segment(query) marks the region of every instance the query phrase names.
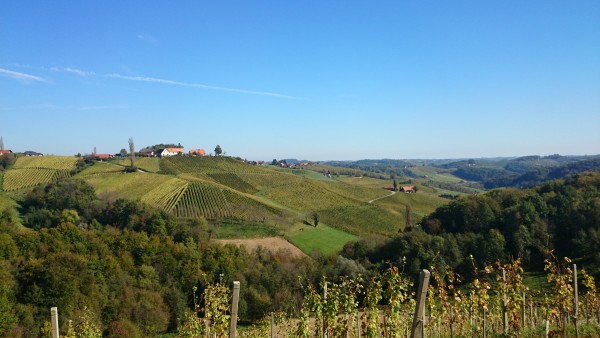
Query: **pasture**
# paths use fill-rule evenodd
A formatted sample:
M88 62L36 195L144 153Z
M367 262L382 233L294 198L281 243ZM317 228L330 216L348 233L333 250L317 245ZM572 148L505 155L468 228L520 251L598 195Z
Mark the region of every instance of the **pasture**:
M285 238L291 243L306 253L309 254L314 251L318 251L324 254L331 254L337 252L348 242L358 240L358 237L335 228L320 223L317 227L302 225L291 231L287 232Z

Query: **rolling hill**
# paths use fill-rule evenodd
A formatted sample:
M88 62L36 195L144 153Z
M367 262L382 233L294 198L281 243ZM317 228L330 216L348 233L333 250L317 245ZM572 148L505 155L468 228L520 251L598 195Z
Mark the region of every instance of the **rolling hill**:
M106 200L121 198L139 200L155 208L161 209L183 219L205 218L218 227L216 236L235 237L256 237L262 234L279 234L306 251L322 246L327 253L340 248L348 241L364 236L392 236L405 227L407 210L411 210L411 217L414 222L448 201L439 197L436 189L422 186L418 194L394 194L382 188L392 181L353 175L359 172L340 170L332 176L328 166L317 165L318 171L307 169L288 169L271 166L254 166L239 160L227 157L203 157L175 156L164 158L140 158L135 160L140 171L126 174L123 169L129 164L128 159L97 162L73 176L86 181L94 187L97 195ZM39 184L48 183L63 177L70 177L76 165L76 157L52 157L39 158L19 158L13 168L4 173L3 188L9 191L16 189L25 190ZM320 217L319 225L315 227L309 216L317 212ZM326 244L315 244L325 240Z

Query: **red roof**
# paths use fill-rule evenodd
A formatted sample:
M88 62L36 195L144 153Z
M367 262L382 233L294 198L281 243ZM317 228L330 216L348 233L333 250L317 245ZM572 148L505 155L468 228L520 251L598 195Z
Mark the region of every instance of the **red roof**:
M0 150L0 155L9 154L13 153L12 152L11 150Z
M107 159L113 157L113 155L111 154L95 154L92 156L98 158L103 159Z
M184 148L166 148L164 149L171 153L182 153L184 152Z
M206 153L204 149L193 149L189 151L189 154L194 154L202 156L204 156Z

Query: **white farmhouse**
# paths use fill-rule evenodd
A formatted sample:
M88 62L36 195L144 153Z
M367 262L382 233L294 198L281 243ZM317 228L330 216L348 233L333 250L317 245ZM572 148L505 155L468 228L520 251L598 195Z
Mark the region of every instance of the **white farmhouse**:
M172 156L185 153L184 152L184 148L166 148L162 149L159 149L157 153L159 156L163 157L168 156Z

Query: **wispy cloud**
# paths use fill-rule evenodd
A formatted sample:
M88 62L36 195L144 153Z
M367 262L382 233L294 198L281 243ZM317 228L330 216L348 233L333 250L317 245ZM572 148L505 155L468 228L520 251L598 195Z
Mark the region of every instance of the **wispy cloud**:
M128 106L123 104L119 104L117 105L103 105L91 106L87 106L79 107L79 110L89 111L92 110L109 110L124 109L128 107Z
M225 87L214 86L210 85L190 83L176 81L165 79L155 78L151 77L131 76L127 76L113 73L105 75L108 77L125 80L134 81L156 83L160 84L177 86L194 88L201 89L211 90L232 92L255 95L268 96L289 99L298 99L292 96L271 92L258 91Z
M6 69L0 68L0 75L12 78L18 80L22 82L32 82L32 81L49 83L51 82L41 77L36 76L24 73L13 71Z
M90 71L85 71L75 68L68 67L64 68L57 67L53 67L49 69L56 72L65 72L73 74L84 77L93 76L97 73Z
M146 34L137 34L136 37L140 40L154 44L158 44L158 40L154 37L150 35Z

